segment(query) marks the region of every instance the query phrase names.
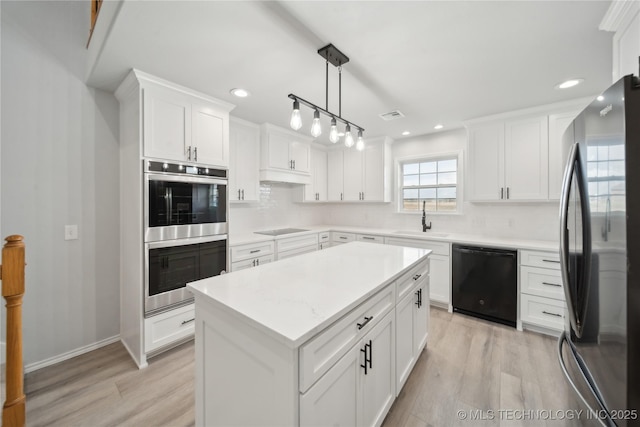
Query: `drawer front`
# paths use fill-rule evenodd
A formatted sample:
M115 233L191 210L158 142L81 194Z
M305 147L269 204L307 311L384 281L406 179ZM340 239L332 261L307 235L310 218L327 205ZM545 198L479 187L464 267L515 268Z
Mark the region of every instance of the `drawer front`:
M361 305L346 315L324 331L301 347L299 351L300 375L300 391L303 393L337 362L361 338L395 306L395 285L390 285L370 298ZM371 318L367 322L366 318Z
M400 246L414 247L428 249L432 250L434 254L442 255L446 256L450 256L450 243L446 242L431 241L427 240L417 239L409 239L390 237L386 237L386 244Z
M535 267L523 266L520 268L521 278L521 292L565 301L565 297L559 270L554 270Z
M365 242L376 243L384 244L384 237L380 236L372 235L363 235L359 234L357 235L356 236L356 240L359 241Z
M276 245L278 256L282 252L289 251L307 246L313 246L317 247L318 241L318 234L310 234L282 239L276 241Z
M230 250L231 254L231 262L235 262L247 259L254 258L274 253L274 242L272 241L258 243L235 246L231 246Z
M549 269L560 270L559 252L545 252L522 250L520 253L520 264L529 266L547 268Z
M323 232L318 234L318 239L320 243L329 242L330 240L330 232Z
M397 285L397 301L401 300L404 296L410 292L419 280L428 279L429 272L429 268L430 264L428 258L402 276L396 281Z
M564 330L565 318L567 314L566 307L563 301L526 294L521 294L521 318L522 322L534 325L540 326L559 331Z
M254 267L274 261L274 254L269 254L271 255L266 255L261 257L250 259L240 261L231 263L231 271L237 271L248 268Z
M145 352L151 352L164 346L194 335L195 329L195 311L194 304L190 304L149 318L144 319L145 331Z
M319 245L315 244L314 245L298 248L292 250L281 252L279 251L277 255L277 259L279 260L292 257L306 253L313 252L318 250L318 246Z
M351 242L355 240L355 234L351 233L335 232L331 232L331 240L334 242L344 243Z

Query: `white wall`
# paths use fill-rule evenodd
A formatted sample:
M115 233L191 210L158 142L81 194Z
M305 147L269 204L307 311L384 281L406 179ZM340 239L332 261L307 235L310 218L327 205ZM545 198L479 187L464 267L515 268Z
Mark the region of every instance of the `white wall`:
M432 232L472 233L489 236L544 240L557 240L559 223L558 218L558 207L556 203L506 204L469 203L465 202L462 207L462 213L458 215L448 214L429 214L427 220L432 222ZM387 204L328 204L325 216L325 223L330 224L421 230L421 213L411 214L397 213L397 204L395 200L397 193L396 173L394 169L394 202ZM396 141L392 146L392 155L394 160L405 157L428 155L463 151L463 162L466 139L466 129L453 130Z
M1 229L4 234L24 234L27 251L26 288L23 310L24 360L26 368L119 335L118 180L118 105L113 95L86 87L83 81L90 6L88 1L50 2L2 1L1 50L2 55L1 202ZM65 224L78 224L80 240L68 241L63 240Z

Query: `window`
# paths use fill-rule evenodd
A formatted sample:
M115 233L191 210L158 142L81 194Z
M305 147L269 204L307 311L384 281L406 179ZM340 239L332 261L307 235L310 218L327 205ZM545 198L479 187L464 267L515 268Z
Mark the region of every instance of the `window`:
M402 161L400 165L401 195L400 210L404 212L420 212L424 202L426 211L437 212L457 212L457 188L458 172L457 167L458 159L456 155L444 157Z
M601 141L596 144L588 146L587 153L587 170L589 199L591 212L596 213L596 212L603 213L614 211L625 211L625 173L624 146L618 142L614 141Z

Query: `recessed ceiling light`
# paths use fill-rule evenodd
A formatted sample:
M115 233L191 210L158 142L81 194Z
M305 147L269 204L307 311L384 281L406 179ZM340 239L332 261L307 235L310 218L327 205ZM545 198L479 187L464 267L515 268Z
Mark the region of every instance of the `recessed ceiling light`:
M411 132L409 131L403 131L402 134L404 136L410 135Z
M599 100L600 102L604 100L604 96L600 95L596 98L598 102Z
M249 92L247 90L240 88L233 88L235 89L231 89L230 92L231 94L237 97L243 98L249 96Z
M442 124L438 124L434 126L435 131L436 130L439 130L443 128L443 125Z
M555 86L556 89L565 89L573 87L583 82L585 80L581 78L577 78L575 79L571 79L563 82Z

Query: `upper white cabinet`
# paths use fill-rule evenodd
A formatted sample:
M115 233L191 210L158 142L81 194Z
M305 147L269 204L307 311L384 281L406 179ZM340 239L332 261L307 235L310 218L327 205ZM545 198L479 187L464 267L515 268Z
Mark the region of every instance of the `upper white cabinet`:
M562 182L564 171L566 161L571 144L573 141L573 128L569 129L569 126L580 111L576 109L566 112L549 115L549 193L548 195L550 200L559 200L562 187Z
M328 183L327 176L328 169L327 158L327 151L315 148L311 148L311 166L310 170L311 176L311 184L303 186L303 201L307 202L320 201L327 201L327 188Z
M311 138L304 137L294 132L268 124L262 124L261 129L261 148L260 181L273 181L303 184L311 184L310 166L311 162L310 149Z
M229 111L234 107L229 104L139 72L137 76L143 95L143 157L162 159L170 161L189 162L227 168L229 164Z
M468 199L472 201L524 200L548 200L548 124L546 115L534 117L473 125L468 127L469 137L468 141L469 163L469 170L467 175Z
M328 155L328 201L344 201L391 202L391 151L390 146L391 140L387 138L380 138L367 141L367 145L363 151L359 151L353 148L330 151Z
M257 202L259 199L259 145L260 131L258 125L235 118L230 118L230 145L229 189L229 202Z

